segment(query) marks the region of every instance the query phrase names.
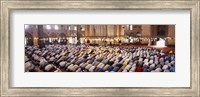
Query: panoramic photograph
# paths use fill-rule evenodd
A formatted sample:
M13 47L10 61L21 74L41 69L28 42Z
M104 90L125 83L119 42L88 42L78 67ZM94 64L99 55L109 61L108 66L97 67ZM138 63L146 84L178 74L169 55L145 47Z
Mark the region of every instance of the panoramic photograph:
M24 44L25 50L24 55L24 72L133 72L175 72L175 25L149 25L124 24L123 25L117 24L87 24L73 25L67 24L24 24L24 31L25 34L24 39Z

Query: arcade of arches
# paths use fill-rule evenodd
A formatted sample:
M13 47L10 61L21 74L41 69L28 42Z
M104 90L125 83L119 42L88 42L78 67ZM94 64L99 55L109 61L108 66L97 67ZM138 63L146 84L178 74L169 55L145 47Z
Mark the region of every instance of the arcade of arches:
M51 44L81 44L102 45L112 45L127 44L131 44L152 45L156 45L156 41L160 38L162 38L166 41L165 44L167 46L174 46L175 44L175 25L26 25L25 32L25 39L26 45L36 46L40 46L43 47L44 45Z

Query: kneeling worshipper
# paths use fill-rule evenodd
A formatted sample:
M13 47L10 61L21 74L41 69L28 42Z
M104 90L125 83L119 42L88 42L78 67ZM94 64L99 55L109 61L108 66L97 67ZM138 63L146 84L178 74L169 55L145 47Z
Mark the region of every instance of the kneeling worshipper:
M100 46L70 45L46 45L45 47L41 48L30 46L26 46L25 49L25 72L175 72L175 52L171 51L168 52L154 48L142 47L132 47L126 46L128 47L118 46Z

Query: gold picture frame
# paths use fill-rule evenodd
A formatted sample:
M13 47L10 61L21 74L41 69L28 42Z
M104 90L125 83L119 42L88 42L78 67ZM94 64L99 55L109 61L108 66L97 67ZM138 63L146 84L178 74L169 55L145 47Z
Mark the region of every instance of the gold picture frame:
M138 96L167 96L171 97L178 96L191 96L196 97L200 96L200 78L199 71L200 67L199 46L200 45L199 40L199 31L200 24L199 26L200 20L199 22L200 17L199 13L200 13L200 0L143 0L139 1L131 0L103 0L99 1L95 0L54 0L56 1L50 0L46 0L42 1L38 0L1 0L1 35L0 33L1 44L0 48L1 48L0 56L1 60L1 86L1 96L32 96ZM109 9L116 10L114 9L133 10L138 10L142 9L153 10L157 9L161 10L168 9L172 10L176 9L181 10L186 9L190 10L190 14L191 18L190 20L191 24L191 46L190 44L191 52L190 50L191 56L191 62L190 66L191 76L191 87L187 88L163 88L165 87L159 88L74 88L18 88L14 88L9 86L9 75L11 71L9 70L10 66L10 59L9 61L10 53L10 43L9 39L10 31L10 27L9 29L10 22L9 18L11 10L20 10L22 9L28 9L30 10L35 9L39 10L41 9L50 10L59 9L57 10L72 9L80 9L78 10L87 9L91 9L95 10L102 9Z

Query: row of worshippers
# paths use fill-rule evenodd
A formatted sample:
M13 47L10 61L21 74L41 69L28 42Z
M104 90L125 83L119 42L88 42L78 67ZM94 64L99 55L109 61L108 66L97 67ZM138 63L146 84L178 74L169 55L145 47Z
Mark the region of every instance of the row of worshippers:
M92 46L78 45L80 46L72 45L46 45L45 47L41 49L36 47L29 46L25 47L25 71L28 72L175 72L175 53L171 51L166 53L165 51L165 53L161 50L156 49L154 48L134 47L130 47L108 46Z

